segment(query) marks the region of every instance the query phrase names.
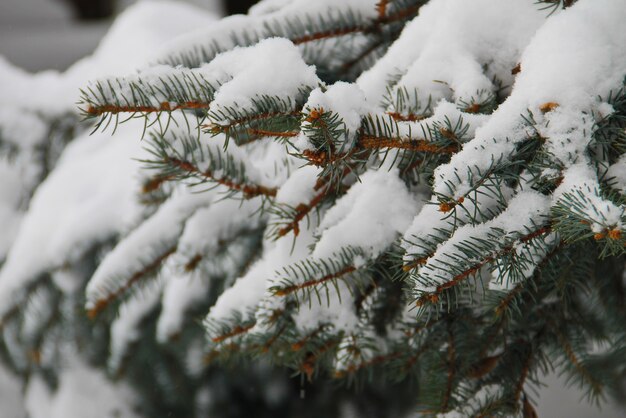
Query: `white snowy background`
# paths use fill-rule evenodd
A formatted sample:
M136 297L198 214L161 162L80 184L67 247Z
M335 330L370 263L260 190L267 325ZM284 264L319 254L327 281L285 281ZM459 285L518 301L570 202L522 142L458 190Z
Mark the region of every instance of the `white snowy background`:
M63 71L76 61L92 52L111 24L107 21L85 24L72 21L70 9L60 0L0 0L0 54L13 64L32 72L50 69ZM28 392L24 394L20 382L0 365L0 418L21 418L29 416L33 418L87 418L92 416L99 417L98 411L103 412L112 405L95 405L93 395L94 389L104 387L100 382L105 376L99 372L91 370L80 364L73 364L70 371L63 376L62 385L65 391L52 400L43 383L31 382ZM574 388L566 388L564 382L556 376L548 376L546 382L548 386L541 391L537 411L540 417L570 418L599 417L613 418L626 417L626 409L623 405L609 404L601 411L592 406L580 401L583 394ZM222 12L220 0L186 0L217 14ZM97 397L99 401L127 396L126 388L109 386L110 392ZM131 4L133 0L117 0L120 11ZM118 411L121 417L130 417L131 411ZM348 410L345 415L351 416Z

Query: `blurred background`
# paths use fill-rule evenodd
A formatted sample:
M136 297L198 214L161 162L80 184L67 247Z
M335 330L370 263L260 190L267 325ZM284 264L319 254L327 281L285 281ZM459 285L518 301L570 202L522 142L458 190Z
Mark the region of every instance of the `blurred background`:
M36 72L50 69L62 71L81 58L90 54L107 31L116 15L132 4L136 0L0 0L0 55L17 66L31 72ZM538 409L539 416L543 418L582 418L593 417L618 418L626 416L624 407L613 403L608 405L600 412L596 408L581 401L582 393L575 388L569 388L558 376L550 375L545 382L549 385L541 391ZM20 391L19 383L0 367L0 416L23 416L19 403ZM222 16L227 14L244 13L256 0L178 0L188 2Z
M50 69L63 70L79 59L91 53L107 30L115 16L137 0L0 0L0 54L14 64L32 72ZM218 15L245 13L256 0L180 0L201 7Z

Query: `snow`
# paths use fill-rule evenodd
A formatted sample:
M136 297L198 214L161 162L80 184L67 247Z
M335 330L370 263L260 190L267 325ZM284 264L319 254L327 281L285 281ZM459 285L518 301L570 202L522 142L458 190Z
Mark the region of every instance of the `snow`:
M300 303L293 317L296 327L302 335L307 335L314 331L323 325L332 327L334 333L354 331L358 323L358 318L355 311L353 296L347 284L344 281L338 280L336 286L330 285L320 293L323 295L319 298L314 294L307 300Z
M490 290L503 291L510 291L523 280L530 278L537 269L540 263L545 259L546 255L556 247L561 242L557 233L551 233L538 243L532 240L528 242L515 245L514 249L517 256L515 268L512 268L510 260L497 260L497 261L491 273L492 277L488 286Z
M218 112L230 107L253 108L252 99L267 96L302 99L299 91L314 89L320 82L313 66L307 65L303 60L299 51L290 41L280 38L270 38L262 41L252 47L246 48L236 48L229 52L220 54L205 67L208 71L223 71L231 77L227 83L221 86L215 96L211 111ZM259 84L259 78L265 81ZM279 67L275 64L280 61Z
M397 170L388 171L383 170L373 171L368 171L361 176L361 181L353 186L334 206L327 211L318 229L320 237L311 256L319 259L331 257L343 248L350 247L361 248L369 258L374 259L383 251L407 228L416 212L420 209L419 201L410 194L407 188L399 178Z
M428 140L428 135L435 129L442 128L446 128L448 123L454 127L458 121L462 121L463 128L466 128L465 132L457 138L459 142L463 143L468 141L474 137L476 130L489 120L490 115L482 114L475 114L463 112L453 103L442 99L434 108L432 116L423 119L415 122L400 122L397 124L399 137L414 137L423 134Z
M501 185L501 195L496 196L490 193L483 193L469 192L467 196L463 195L469 190L470 184L461 184L465 190L461 189L464 193L459 196L456 201L459 202L461 197L465 198L461 203L457 203L453 209L453 213L442 212L438 198L432 198L428 203L424 204L422 209L413 220L411 224L404 233L402 245L406 252L404 256L405 262L409 264L415 261L432 255L438 244L446 240L456 228L467 224L471 225L488 219L504 210L506 202L513 196L513 190L505 185Z
M22 216L31 194L43 175L43 171L39 164L39 149L45 146L45 142L49 137L47 124L33 112L27 112L12 107L0 105L0 169L0 176L3 180L0 185L0 229L4 232L0 237L0 261L4 258L17 233ZM0 56L0 67L3 65Z
M531 1L497 0L432 0L408 26L388 54L354 84L321 85L306 49L277 37L219 54L212 62L193 69L165 65L145 66L150 59L168 62L213 37L220 48L234 47L233 30L247 29L253 38L273 24L309 13L337 14L347 6L358 12L357 21L376 19L375 1L267 0L252 9L250 16L231 17L220 22L187 6L164 3L141 3L119 19L96 53L62 74L51 72L30 76L0 60L0 88L9 93L0 98L0 125L9 127L3 139L20 149L24 163L0 159L0 177L10 180L0 185L0 225L17 225L0 240L0 259L4 248L11 248L0 274L0 316L21 302L26 316L21 330L9 324L2 330L5 344L20 364L18 339L29 340L40 331L38 304L52 304L43 292L23 301L24 288L49 272L54 285L70 295L79 288L84 278L75 269L89 250L117 240L114 250L102 249L103 258L86 287L88 310L127 289L129 277L154 269L158 280L125 296L111 330L109 369L118 369L132 344L143 337L142 320L160 308L156 339L165 344L182 331L190 310L207 302L215 280L223 280L227 288L205 318L206 328L231 322L256 323L249 333L265 333L269 313L291 305L292 295L277 297L270 288L280 284L285 272L301 260L336 261L343 250L356 249L351 264L361 270L403 237L407 264L427 255L426 263L411 273L417 294L434 291L459 273L449 266L470 267L511 248L528 260L513 274L504 263L492 266L491 290L507 290L532 274L559 237L555 233L543 238L545 247L520 239L545 224L551 207L573 193L586 196L582 209L595 232L621 226L624 210L600 197L600 184L587 152L597 113L605 116L613 110L598 98L621 85L626 59L624 30L609 34L606 28L621 26L626 10L618 0L581 0L572 7L549 17ZM138 138L144 125L135 119L119 126L114 135L80 133L66 149L52 172L36 192L18 229L29 195L24 190L39 182L37 167L29 161L33 149L46 140L48 121L65 113L74 113L75 90L89 79L128 73L120 90L106 89L104 99L129 98L134 84L152 89L151 106L173 105L176 94L162 93L168 77L184 75L184 96L211 102L212 123L229 124L228 111L249 108L260 96L271 95L308 108L336 112L349 132L339 145L352 146L363 118L373 112L423 112L427 119L397 124L400 137L426 133L438 125L463 118L469 128L460 140L463 149L435 172L434 195L429 198L404 183L395 167L369 165L344 195L301 222L299 233L280 238L266 234L250 267L225 259L244 250L240 239L282 219L277 208L306 206L320 191L316 189L321 170L287 155L285 144L270 139L226 147L226 136L200 134L197 142L203 151L230 161L246 174L245 181L278 189L276 199L224 199L228 191L224 185L207 191L182 182L166 190L168 197L154 212L140 204L141 164L134 159L147 157ZM54 394L35 373L27 389L27 408L32 418L69 416L104 417L114 414L132 418L133 392L122 383L113 383L77 359L60 372L60 386ZM307 334L323 325L344 336L334 365L338 371L350 366L349 348L354 339L369 339L375 335L356 311L350 281L338 280L336 285L302 298L292 317L297 332ZM536 133L545 139L544 149L553 165L541 174L563 175L563 181L551 198L530 190L528 173L516 191L505 185L499 197L473 188L494 162L510 159L518 143ZM463 113L466 101L487 99L500 87L493 77L513 86L511 96L491 115ZM390 95L417 90L421 102L398 108L381 104L390 80L397 80ZM187 369L195 377L200 376L203 342L186 346ZM182 151L183 120L173 118L175 127L165 137L174 150ZM607 170L617 186L624 188L623 158ZM380 338L361 352L365 361L387 348ZM161 43L195 27L201 30L172 42L166 51L154 53ZM479 255L465 251L465 243L480 241L488 249ZM449 214L438 205L447 197L458 202ZM192 159L200 171L211 169L209 158ZM537 124L531 127L521 118L529 109ZM294 144L302 150L312 146L303 135ZM21 92L34 89L44 92L33 100ZM197 255L202 258L190 272L185 268ZM510 70L521 62L521 73L514 78ZM31 133L20 139L22 129Z
M199 304L206 300L210 287L210 281L205 278L193 274L183 275L178 274L172 269L168 269L164 267L162 270L161 275L166 281L161 301L161 312L157 324L157 340L161 343L165 343L171 340L181 332L184 326L185 314Z
M512 0L478 0L471 2L460 0L435 0L429 2L420 9L419 16L406 26L399 39L373 68L361 75L357 83L365 92L368 100L378 104L385 94L389 80L400 77L393 87L394 91L406 89L411 94L416 88L421 104L415 113L423 113L430 99L435 103L442 99L453 100L457 103L496 90L490 78L495 76L506 85L512 82L511 70L519 61L519 57L533 34L545 20L546 12L542 12L533 2ZM408 109L396 109L401 113ZM482 70L487 66L487 74Z
M276 141L257 141L239 146L230 141L222 133L213 138L207 133L187 132L185 127L187 123L177 114L171 114L173 122L163 137L166 143L165 150L169 156L175 157L184 156L190 146L196 153L189 156L200 173L210 172L217 181L225 176L233 180L240 185L263 186L270 189L279 187L285 182L294 166L302 163L294 157L286 155L283 145ZM207 180L201 173L195 180ZM198 189L202 189L203 185L199 185ZM226 191L221 189L222 195Z
M483 253L495 255L496 251L527 234L531 233L547 221L550 205L549 198L533 191L524 191L519 193L509 201L507 209L501 214L490 221L475 225L466 225L456 230L448 241L438 246L435 253L418 272L414 278L415 288L418 292L434 292L438 286L448 283L461 271L465 268L472 268L474 264L480 263L483 259L476 259L474 254L466 252L466 245L471 242L493 248L480 252L484 259ZM451 269L450 266L463 266L457 269Z
M199 209L185 224L184 231L179 240L177 253L168 259L160 273L161 277L166 281L162 301L162 310L157 325L157 340L163 343L181 332L186 312L206 300L211 284L211 280L218 279L226 280L235 277L237 263L227 258L221 266L215 266L220 256L217 254L223 242L231 242L240 236L262 226L263 217L257 213L260 204L259 198L240 202L235 199L223 199L218 195L210 206ZM192 272L187 272L184 267L195 255L202 255L201 265ZM208 263L210 268L203 268Z
M250 8L248 14L251 15L262 15L270 13L275 12L287 6L295 0L261 0Z
M344 82L338 82L324 89L318 88L311 92L304 107L306 113L314 110L320 112L331 112L339 117L342 122L346 132L338 145L345 150L349 150L352 146L358 130L361 126L363 118L374 110L367 102L364 94L357 85ZM305 119L302 125L303 133L299 142L304 142L297 145L300 150L316 148L311 144L301 140L306 138L306 129L313 124Z
M183 231L185 221L199 208L209 205L215 195L211 192L195 193L184 186L175 191L174 195L159 208L157 212L135 229L116 246L102 261L88 283L86 291L87 300L86 307L89 311L96 307L99 302L125 288L130 277L142 271L152 265L155 260L172 251L176 246L179 238Z
M141 186L135 181L140 165L132 159L142 156L141 144L137 139L137 131L143 126L138 122L130 122L120 127L115 138L105 134L90 135L86 133L77 138L68 147L58 163L57 168L38 189L30 204L29 210L20 227L18 236L8 254L5 264L0 272L0 311L4 313L20 300L16 292L44 272L77 260L96 243L105 241L125 231L139 219L141 211L135 195Z
M63 73L55 71L44 71L31 76L19 70L9 69L7 63L0 60L0 70L3 75L0 79L0 89L3 93L0 103L35 110L55 116L68 112L75 112L80 89L86 86L89 80L110 75L126 73L146 64L149 57L167 41L181 34L207 25L216 20L214 15L182 3L158 1L156 2L140 2L127 9L118 19L92 56L80 60ZM41 93L32 95L33 90Z
M179 248L181 253L190 255L201 254L212 254L218 251L221 242L231 240L241 233L258 228L262 225L263 216L257 213L261 202L259 197L242 201L235 199L224 199L218 194L210 206L199 209L185 224L184 231L179 241Z
M261 260L254 264L245 275L241 277L229 288L224 291L214 306L210 310L205 321L208 323L222 321L236 314L249 315L258 304L263 296L265 290L267 274L267 266L265 261Z
M35 279L37 275L78 258L96 242L102 242L126 230L135 223L139 215L135 195L139 188L135 182L139 164L131 159L142 157L141 145L137 139L141 124L130 122L118 130L116 136L97 134L91 137L86 133L78 136L57 164L58 168L37 191L22 225L17 187L28 191L33 185L33 171L38 169L29 159L29 144L36 145L46 139L41 121L35 120L33 114L49 118L57 118L66 113L75 113L79 90L90 78L116 72L126 72L144 63L148 52L159 48L163 41L175 35L214 20L214 16L185 5L165 2L139 4L130 8L120 18L92 56L82 60L63 73L51 71L30 75L0 59L0 88L3 92L0 103L0 120L10 118L12 123L6 124L8 140L15 142L19 140L26 162L12 168L7 168L4 158L0 162L0 172L6 172L8 181L1 186L0 221L11 226L0 241L0 258L17 235L0 274L0 311L4 313L19 301L18 288ZM16 137L13 129L26 124L33 128L24 130L30 135ZM167 24L165 30L160 27L172 18L177 21L190 23ZM15 109L22 109L23 115L15 117ZM33 90L41 93L32 96ZM34 251L39 257L31 257Z
M620 0L586 1L582 0L566 10L551 17L541 26L524 51L521 58L521 71L516 78L511 95L496 111L488 122L476 131L476 137L454 156L449 164L441 166L436 170L434 192L448 193L449 183L455 184L457 174L487 169L492 160L510 157L516 143L533 135L524 129L521 116L530 110L537 119L537 125L550 125L553 118L557 127L548 131L552 135L558 134L549 149L569 163L574 158L565 151L560 151L558 142L568 138L569 128L587 135L571 137L573 147L579 147L588 143L591 132L580 126L581 122L589 119L582 112L590 113L598 108L607 109L599 102L598 97L607 97L610 90L616 90L621 86L626 66L626 53L622 47L626 41L626 32L620 31L609 34L605 28L620 24L626 13ZM539 108L546 103L560 104L557 112L551 111L543 115ZM580 65L593 62L593 65ZM564 121L564 115L570 115Z
M302 203L307 203L311 201L315 194L315 188L321 169L313 166L304 166L294 172L281 187L277 193L276 200L276 205L283 205L295 208Z
M314 2L307 0L295 0L288 3L261 5L250 16L238 15L225 18L207 28L191 32L168 43L160 53L155 56L155 62L181 64L191 57L191 63L196 63L197 59L192 57L197 56L198 51L204 51L204 55L209 57L213 55L210 51L222 51L231 49L243 43L254 43L260 39L275 36L284 33L289 33L290 23L305 16L313 22L319 23L330 16L345 15L347 9L351 9L357 21L365 21L377 18L375 5L379 0L344 0L339 3L334 0L318 0ZM314 56L314 48L307 51Z
M49 288L42 287L31 293L23 308L23 323L19 339L29 347L36 346L38 338L40 338L54 313L55 307L57 301Z
M284 302L283 298L278 298L268 291L269 288L276 285L276 280L283 268L306 258L310 256L310 246L314 241L314 225L318 224L317 214L314 212L310 214L311 222L302 224L297 240L293 241L290 236L276 241L266 238L263 243L263 257L252 265L244 275L236 280L234 284L223 292L209 312L205 320L206 324L218 323L229 319L236 315L240 315L244 318L255 318L255 309L259 308L256 317L260 318L265 313L277 306L281 306Z
M122 366L130 345L140 340L142 335L141 328L142 322L158 305L163 287L161 280L146 286L121 305L118 311L118 316L111 325L111 331L108 363L108 367L111 372L115 374L119 371Z
M621 230L623 226L622 220L625 216L625 212L624 208L618 205L601 197L600 186L596 178L595 170L586 162L581 162L573 165L564 172L564 177L561 184L554 193L554 203L563 202L563 204L570 207L577 215L582 216L585 221L589 222L591 230L596 233L606 232L606 230L616 229ZM569 200L575 198L577 205L572 205Z
M623 193L626 193L626 154L623 154L617 161L609 167L606 173L606 177L612 185Z
M31 418L65 418L70 417L93 418L113 418L117 417L132 418L139 417L132 406L137 403L137 396L127 384L123 382L111 383L101 371L92 368L77 359L62 371L59 377L59 385L55 392L50 390L42 377L35 374L29 382L26 392L26 410Z
M269 38L249 47L238 47L218 55L211 61L196 69L175 68L167 65L156 65L141 69L136 73L121 77L105 78L90 82L87 88L88 95L85 99L88 105L97 106L112 103L124 107L148 106L159 109L165 103L170 103L172 108L181 103L190 102L205 104L211 103L212 123L227 124L231 121L229 117L232 109L253 109L255 102L265 97L274 97L295 102L302 101L302 91L311 90L320 83L313 67L304 62L297 48L289 40L278 38ZM278 67L274 64L279 61L283 64ZM259 78L266 81L258 84Z

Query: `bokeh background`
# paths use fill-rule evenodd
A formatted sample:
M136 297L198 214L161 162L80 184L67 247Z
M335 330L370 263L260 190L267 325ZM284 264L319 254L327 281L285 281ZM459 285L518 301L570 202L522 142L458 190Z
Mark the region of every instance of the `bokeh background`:
M111 24L115 16L137 0L0 0L0 55L12 63L30 72L49 70L63 71L76 61L92 52ZM568 388L565 382L556 375L549 375L546 380L547 386L541 390L537 412L541 418L626 418L626 407L613 402L605 406L602 411L581 401L583 394L575 388ZM20 383L0 366L0 418L25 418L26 414L22 406ZM240 12L246 9L253 0L180 0L196 5L219 15Z

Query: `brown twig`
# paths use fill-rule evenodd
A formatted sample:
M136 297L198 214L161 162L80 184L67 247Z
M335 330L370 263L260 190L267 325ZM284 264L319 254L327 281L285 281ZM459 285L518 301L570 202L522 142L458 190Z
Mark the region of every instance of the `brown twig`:
M212 343L220 343L230 338L244 334L255 326L256 322L253 322L247 325L238 325L228 332L219 336L211 338Z
M418 300L417 305L419 306L428 301L438 301L438 296L444 291L455 286L472 275L477 273L483 266L508 253L514 251L516 243L525 243L542 235L550 233L552 229L551 225L546 225L518 239L513 243L509 244L493 255L489 255L462 272L456 275L450 280L438 286L434 292L425 294Z
M98 300L94 305L94 307L88 310L87 314L90 319L94 319L97 315L113 301L130 288L136 282L152 271L159 267L161 263L176 251L177 247L174 246L169 248L160 255L156 257L153 261L146 265L140 270L131 275L129 279L115 291L109 294L104 298Z
M345 267L341 270L335 273L328 274L318 279L314 279L308 280L302 283L298 284L291 285L283 288L279 288L274 290L274 296L285 296L294 292L305 289L311 287L316 286L341 277L353 272L357 270L356 267L350 265Z
M98 116L107 113L115 114L122 113L146 113L167 112L185 109L208 109L211 104L202 102L188 101L173 106L168 102L163 102L158 106L139 106L127 105L123 106L110 104L102 105L89 105L85 111L88 116Z
M380 16L370 24L362 25L355 25L347 27L312 33L295 38L290 39L295 45L327 39L359 33L374 33L379 32L382 26L397 22L409 18L417 12L421 5L413 5L389 15Z
M211 170L207 170L203 171L190 162L175 158L167 157L164 161L164 163L169 164L184 171L207 178L232 190L243 192L243 197L247 199L261 195L272 197L276 196L277 190L276 188L270 188L260 185L243 184L237 183L227 178L221 177L216 177Z
M426 152L436 154L453 154L459 150L459 146L449 146L443 147L436 145L429 141L421 139L400 139L384 137L380 137L371 135L362 135L358 141L358 145L366 149L379 149L383 148L396 149L403 149L418 152Z

